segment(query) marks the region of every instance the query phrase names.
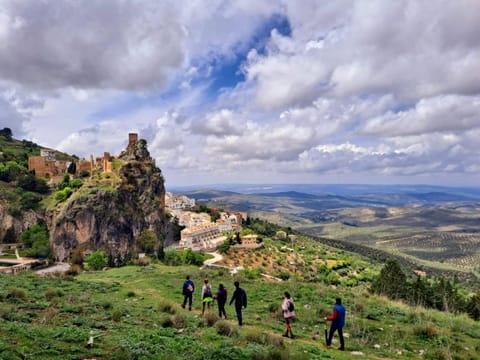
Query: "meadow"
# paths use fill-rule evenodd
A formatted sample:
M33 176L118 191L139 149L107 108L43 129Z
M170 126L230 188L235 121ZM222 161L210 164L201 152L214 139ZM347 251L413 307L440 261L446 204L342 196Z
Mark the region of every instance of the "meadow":
M354 255L325 247L305 238L299 238L293 252L286 250L285 242L265 238L265 248L256 251L230 249L224 256L223 263L246 268L232 276L227 269L204 269L194 266L168 266L156 261L144 266L133 265L96 272L41 277L27 272L16 275L0 275L0 359L273 359L352 359L354 352L361 352L366 359L477 359L480 352L480 324L465 316L413 307L372 294L369 290L371 278L382 268ZM234 280L239 280L248 295L248 306L244 313L245 326L238 327L232 306L227 306L228 320L218 320L215 306L205 317L200 314L200 285L207 276L215 290L220 282L226 286L231 297ZM342 297L347 309L346 352L337 351L338 343L329 348L324 347L324 316L330 313L337 295ZM282 338L284 326L279 308L285 291L292 293L296 304L295 339ZM182 283L188 273L197 285L193 312L180 308ZM276 276L283 274L284 282L266 278L261 273ZM87 340L93 336L93 346L87 347Z

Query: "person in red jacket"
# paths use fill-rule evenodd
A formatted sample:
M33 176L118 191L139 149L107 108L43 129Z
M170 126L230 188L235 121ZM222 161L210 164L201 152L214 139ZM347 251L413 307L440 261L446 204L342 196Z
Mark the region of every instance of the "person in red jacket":
M333 309L333 314L330 316L324 318L325 321L331 321L331 325L328 337L326 341L326 345L330 347L335 331L338 331L340 341L340 345L339 350L345 350L345 347L343 333L343 328L345 324L345 318L346 312L345 308L342 304L341 298L337 298L336 303Z

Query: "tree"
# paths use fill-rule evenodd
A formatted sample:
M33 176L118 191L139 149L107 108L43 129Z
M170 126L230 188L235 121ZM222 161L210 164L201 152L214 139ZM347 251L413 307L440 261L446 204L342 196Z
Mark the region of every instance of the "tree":
M9 128L6 127L1 130L0 131L0 135L4 137L6 140L11 141L13 136L13 134L10 128Z
M38 224L32 226L26 230L21 233L20 237L22 241L27 249L27 255L31 257L46 258L51 256L51 250L49 244L49 239L48 230L45 224Z
M85 268L87 269L100 270L104 268L107 264L107 259L104 252L100 250L97 250L88 256L85 261Z
M470 317L477 321L480 320L480 290L479 292L478 292L471 297L467 304L466 308L468 313Z
M137 245L141 251L142 251L148 254L153 254L157 245L158 245L158 239L154 232L150 230L146 229L141 232L141 233L138 239L137 240Z
M68 167L67 169L67 173L74 175L76 172L76 164L73 160Z
M373 282L371 288L373 292L386 295L391 298L396 299L401 299L406 297L407 293L407 279L405 274L396 260L389 260L382 269L380 273L377 278Z

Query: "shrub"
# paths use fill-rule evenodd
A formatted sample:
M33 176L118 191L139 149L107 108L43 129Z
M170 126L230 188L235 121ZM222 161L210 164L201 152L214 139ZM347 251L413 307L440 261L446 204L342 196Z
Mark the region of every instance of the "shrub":
M61 297L64 295L62 291L59 289L52 288L48 288L45 293L45 296L48 301L50 301L55 298L57 297Z
M11 288L8 293L7 296L8 299L24 300L27 296L26 292L22 289L18 288Z
M143 266L145 267L151 264L151 258L147 257L143 257L138 259L137 263L139 266Z
M290 274L286 272L282 272L277 276L281 279L285 281L286 281L290 278Z
M72 265L71 266L66 272L66 275L73 276L78 275L81 271L81 266L76 264Z
M421 339L426 340L434 339L434 338L438 337L439 334L437 329L431 325L430 324L426 324L424 325L418 325L413 328L413 334Z
M250 279L251 280L259 278L261 276L262 270L261 268L248 268L244 270L245 277L246 279Z
M188 321L186 316L182 314L176 314L171 317L172 321L174 327L178 329L184 328L188 326Z
M215 324L219 319L217 315L213 313L207 313L205 316L205 321L207 325L207 326L211 327L215 325Z
M127 297L135 297L136 295L137 294L133 291L128 291L127 293Z
M176 305L170 301L166 300L161 300L158 305L158 310L161 312L165 313L174 314L177 312Z
M107 259L104 252L100 250L98 250L93 253L87 257L85 261L86 269L100 270L104 268L107 264Z
M80 265L80 266L82 265L84 260L83 256L83 252L80 248L76 247L78 248L73 249L71 253L70 262L71 264Z
M62 202L69 198L70 196L73 192L71 188L67 186L63 189L56 192L54 197L58 202Z
M159 322L160 326L164 327L162 328L172 327L174 326L174 322L173 321L172 316L166 315L164 315L160 317Z
M220 320L216 322L215 327L217 334L224 336L233 337L239 336L238 335L238 330L227 321L225 320Z
M261 330L257 329L249 329L245 334L245 340L249 343L265 344L265 336L263 332Z
M123 311L119 309L115 309L112 314L112 320L115 322L119 322L121 319L123 315Z

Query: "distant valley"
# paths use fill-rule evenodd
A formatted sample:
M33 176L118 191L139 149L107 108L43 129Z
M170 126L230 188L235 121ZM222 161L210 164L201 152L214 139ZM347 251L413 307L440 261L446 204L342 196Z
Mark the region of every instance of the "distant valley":
M170 190L184 194L210 206L248 212L253 217L259 217L310 235L344 243L362 246L392 254L420 267L432 268L447 272L452 271L474 274L478 277L480 273L480 202L480 188L467 188L415 185L303 185L214 185L208 189L180 188Z

